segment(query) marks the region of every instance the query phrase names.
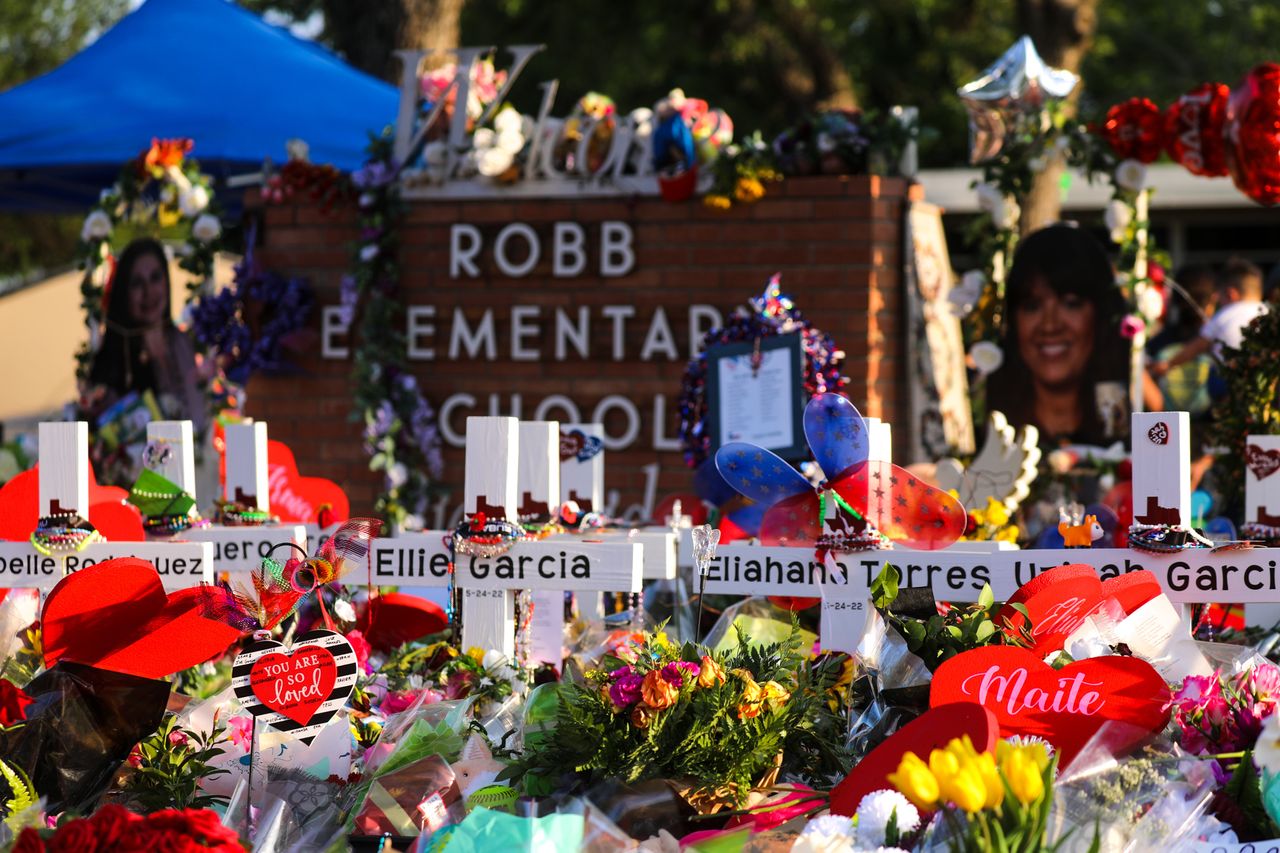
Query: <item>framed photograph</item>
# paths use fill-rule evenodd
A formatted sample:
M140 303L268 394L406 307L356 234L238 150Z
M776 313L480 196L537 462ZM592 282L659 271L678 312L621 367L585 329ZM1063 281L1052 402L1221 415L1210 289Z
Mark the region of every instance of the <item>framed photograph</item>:
M803 351L800 334L790 334L761 338L758 343L744 342L711 347L707 351L707 383L708 409L707 428L711 430L712 451L731 442L748 442L768 449L785 459L802 459L808 455L802 424L803 407L806 401L803 386Z

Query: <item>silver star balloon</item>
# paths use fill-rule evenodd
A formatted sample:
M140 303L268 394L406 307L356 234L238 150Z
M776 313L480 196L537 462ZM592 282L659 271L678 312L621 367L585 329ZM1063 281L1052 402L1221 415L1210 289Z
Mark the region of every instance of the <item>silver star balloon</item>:
M1049 102L1066 98L1078 83L1078 75L1067 70L1051 68L1042 60L1029 36L1023 36L976 79L959 88L958 92L969 114L971 137L970 162L976 164L997 156L1003 148L1008 132L1037 117L1041 109Z

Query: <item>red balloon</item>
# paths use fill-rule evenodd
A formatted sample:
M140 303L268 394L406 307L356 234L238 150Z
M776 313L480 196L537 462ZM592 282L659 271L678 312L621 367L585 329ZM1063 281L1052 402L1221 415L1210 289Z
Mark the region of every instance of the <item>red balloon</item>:
M1145 164L1155 161L1163 150L1164 121L1159 107L1149 99L1136 97L1108 109L1102 129L1103 135L1120 159L1135 159Z
M1223 83L1204 83L1179 98L1165 112L1165 141L1166 149L1171 158L1195 175L1216 177L1228 175L1223 131L1230 89Z
M1227 166L1238 189L1258 203L1270 206L1280 201L1280 64L1265 63L1251 70L1229 97L1224 128Z

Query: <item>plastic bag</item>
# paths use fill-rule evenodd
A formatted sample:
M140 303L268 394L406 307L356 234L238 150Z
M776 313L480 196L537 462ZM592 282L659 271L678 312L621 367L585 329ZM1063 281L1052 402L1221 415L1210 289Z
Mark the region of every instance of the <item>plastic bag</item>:
M25 689L32 700L25 723L0 732L0 754L12 765L24 770L38 791L47 798L49 812L73 811L88 814L136 743L153 733L162 721L170 691L169 683L97 668L64 660L34 678Z

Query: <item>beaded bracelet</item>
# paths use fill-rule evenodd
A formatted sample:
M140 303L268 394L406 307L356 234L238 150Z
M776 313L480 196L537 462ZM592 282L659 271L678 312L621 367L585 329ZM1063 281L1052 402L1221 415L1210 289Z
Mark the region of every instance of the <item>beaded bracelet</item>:
M210 522L194 512L187 514L179 514L152 516L144 516L143 521L144 530L148 533L159 536L173 535L191 529L198 529L210 526Z
M233 502L222 502L218 504L217 513L218 520L221 525L231 527L247 527L278 523L278 517L266 511Z
M73 511L42 517L38 521L36 528L30 536L30 541L34 549L44 556L52 556L58 552L78 552L94 542L104 539L88 520Z
M1134 522L1130 527L1128 535L1128 544L1130 548L1153 553L1175 553L1188 550L1214 547L1214 543L1192 529L1168 525L1145 525Z

